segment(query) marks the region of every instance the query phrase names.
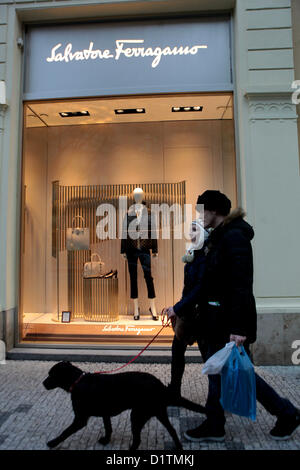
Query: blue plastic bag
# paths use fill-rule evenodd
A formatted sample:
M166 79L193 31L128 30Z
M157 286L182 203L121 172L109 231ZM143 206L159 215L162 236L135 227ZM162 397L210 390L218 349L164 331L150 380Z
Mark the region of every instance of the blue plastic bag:
M241 348L241 353L236 346L234 346L230 355L221 372L221 397L220 401L223 409L235 414L249 418L255 421L256 417L256 384L254 368L243 346Z

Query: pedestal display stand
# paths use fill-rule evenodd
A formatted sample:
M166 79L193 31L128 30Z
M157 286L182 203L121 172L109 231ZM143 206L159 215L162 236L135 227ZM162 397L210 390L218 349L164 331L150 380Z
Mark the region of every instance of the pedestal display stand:
M84 320L87 321L110 322L119 320L118 305L118 279L114 278L91 278L87 279L83 279L83 288L84 310Z

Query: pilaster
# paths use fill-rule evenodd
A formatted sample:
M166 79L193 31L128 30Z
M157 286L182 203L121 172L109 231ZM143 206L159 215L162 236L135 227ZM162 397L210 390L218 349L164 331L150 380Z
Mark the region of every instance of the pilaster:
M300 226L300 192L297 120L296 106L292 102L294 71L292 55L293 49L290 0L237 0L235 15L236 127L238 139L238 181L241 203L246 210L248 220L255 230L255 236L253 241L254 255L254 289L258 313L258 340L254 347L255 358L258 363L291 364L291 343L299 336L300 306L299 281L300 275L300 255L298 237Z

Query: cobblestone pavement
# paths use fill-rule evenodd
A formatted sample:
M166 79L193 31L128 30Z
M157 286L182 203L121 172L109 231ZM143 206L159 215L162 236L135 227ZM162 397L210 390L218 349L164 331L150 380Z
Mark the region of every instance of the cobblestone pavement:
M42 382L55 362L45 361L15 361L11 360L0 366L0 450L47 450L46 442L55 437L72 422L73 418L70 395L60 389L48 391L44 389ZM290 440L281 442L274 441L269 436L269 431L274 425L276 418L270 415L258 404L256 422L234 415L227 414L225 443L190 443L184 439L183 431L199 424L202 418L195 413L185 409L172 407L168 409L170 419L182 441L184 450L300 450L300 427ZM58 447L59 449L76 450L128 450L131 440L130 412L126 411L112 419L113 431L111 443L105 447L97 442L103 432L102 419L92 417L85 428L70 437ZM290 399L296 406L300 407L300 366L292 367L260 367L255 369L281 395ZM208 382L207 377L201 374L201 364L187 364L182 389L182 395L197 403L205 403ZM140 450L173 450L172 441L167 430L153 417L143 428ZM158 377L165 384L169 383L170 371L170 364L130 364L124 371L146 371ZM88 372L111 369L113 365L106 363L75 363L79 367ZM160 397L153 397L155 401Z

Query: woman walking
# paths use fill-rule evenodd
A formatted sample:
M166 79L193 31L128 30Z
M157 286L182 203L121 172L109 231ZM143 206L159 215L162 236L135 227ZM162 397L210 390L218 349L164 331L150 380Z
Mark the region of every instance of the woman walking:
M172 345L171 380L168 388L176 395L180 395L181 385L183 375L185 367L185 353L188 345L192 345L200 337L200 325L199 318L200 310L199 299L201 299L202 282L204 274L205 262L204 243L208 236L208 232L203 227L203 223L199 218L192 222L190 230L190 234L191 243L182 259L185 264L184 271L184 285L181 299L172 307L164 309L163 314L167 315L172 321L172 325L175 332Z

